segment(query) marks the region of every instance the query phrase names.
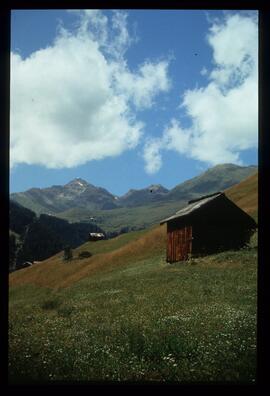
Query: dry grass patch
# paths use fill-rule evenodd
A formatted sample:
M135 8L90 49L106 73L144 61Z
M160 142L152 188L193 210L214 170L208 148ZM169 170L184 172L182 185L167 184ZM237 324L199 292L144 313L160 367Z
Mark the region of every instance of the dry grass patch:
M258 172L238 184L232 187L225 191L226 195L230 199L244 211L251 215L257 210L258 206Z
M15 272L10 275L10 285L13 286L25 284L33 284L44 287L56 288L67 287L80 280L99 271L109 271L116 267L130 262L137 261L147 258L164 251L166 244L166 226L158 227L150 231L138 239L127 244L111 252L97 254L83 261L77 258L75 258L70 261L63 261L62 256L62 252L32 267L26 268ZM77 253L75 249L75 254Z

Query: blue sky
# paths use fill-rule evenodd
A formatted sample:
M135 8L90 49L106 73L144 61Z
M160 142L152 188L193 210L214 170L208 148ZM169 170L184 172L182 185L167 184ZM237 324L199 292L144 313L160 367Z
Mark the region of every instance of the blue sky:
M11 104L11 157L10 192L23 191L32 187L45 187L57 184L64 184L76 177L80 177L95 185L103 187L116 195L122 195L131 188L137 189L159 183L169 188L199 174L204 170L219 163L257 164L258 125L257 92L258 33L256 12L156 10L48 11L12 11Z

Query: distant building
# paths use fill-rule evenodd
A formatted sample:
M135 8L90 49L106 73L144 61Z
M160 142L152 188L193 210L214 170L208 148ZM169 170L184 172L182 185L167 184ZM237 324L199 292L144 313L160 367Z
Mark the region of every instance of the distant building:
M16 268L17 269L21 269L29 267L33 265L33 263L29 261L27 261L23 263Z
M91 241L95 241L105 239L105 235L102 233L90 233L89 236L89 240Z
M252 233L257 227L256 222L246 213L230 200L221 192L209 195L188 202L188 206L176 212L176 214L161 221L160 224L167 223L167 262L174 262L186 260L191 256L214 253L220 251L231 249L238 249L244 246L249 240Z

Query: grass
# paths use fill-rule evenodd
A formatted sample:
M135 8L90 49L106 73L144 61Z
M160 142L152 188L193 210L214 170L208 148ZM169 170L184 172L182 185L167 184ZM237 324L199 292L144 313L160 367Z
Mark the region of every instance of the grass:
M10 382L97 381L218 382L254 382L256 367L256 324L257 266L256 235L252 238L250 249L236 250L194 259L184 263L166 264L164 256L164 227L159 227L146 232L122 235L114 240L88 243L75 251L75 258L81 250L88 250L94 253L93 257L83 260L75 259L69 264L64 264L59 255L42 263L11 275L9 314L9 366Z
M258 203L258 172L257 174L252 175L243 181L225 191L226 195L230 199L249 214L257 219Z
M75 208L57 214L57 217L65 219L71 222L82 221L88 221L91 216L95 217L97 225L107 232L114 231L118 231L123 227L128 227L132 226L136 229L147 228L156 224L162 219L174 213L186 204L185 200L175 202L166 202L130 208L118 208L110 210L100 210L92 211L81 208Z
M166 230L165 226L159 227L159 226L152 229L125 234L111 240L106 241L88 242L73 251L73 259L67 262L63 260L63 251L51 258L33 266L30 271L23 269L15 272L10 275L10 286L26 284L33 284L44 287L59 288L69 286L83 278L99 272L103 273L112 271L119 266L122 266L131 261L154 256L159 253L164 255L166 239ZM89 258L82 260L79 257L80 251L88 250L94 255Z
M157 226L151 229L129 233L107 241L88 242L73 251L73 258L68 264L62 260L63 251L43 262L10 274L9 323L9 374L11 383L69 381L137 381L190 383L195 382L255 383L256 366L257 262L257 233L253 234L248 248L237 251L229 251L170 265L165 262L166 228ZM227 196L256 219L257 213L257 180L255 175L225 192ZM119 225L125 225L125 220L144 222L147 217L147 209L141 207L140 212L107 211L107 227L113 227L114 220L111 216L117 214ZM157 206L151 216L165 217L163 209ZM94 256L80 260L79 253L89 250Z

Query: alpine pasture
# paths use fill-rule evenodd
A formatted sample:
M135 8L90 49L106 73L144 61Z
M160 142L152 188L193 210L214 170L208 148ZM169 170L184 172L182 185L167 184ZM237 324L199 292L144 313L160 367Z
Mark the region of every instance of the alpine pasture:
M9 383L69 381L87 381L178 382L182 383L203 382L218 382L251 383L255 381L256 367L257 262L257 232L253 235L248 246L238 251L228 251L172 264L166 263L166 227L157 225L150 229L124 234L113 239L86 243L73 251L73 259L66 262L62 260L63 252L35 265L10 274L9 320ZM257 178L254 176L224 192L237 204L257 219ZM92 257L80 259L79 254L84 251L92 252Z

